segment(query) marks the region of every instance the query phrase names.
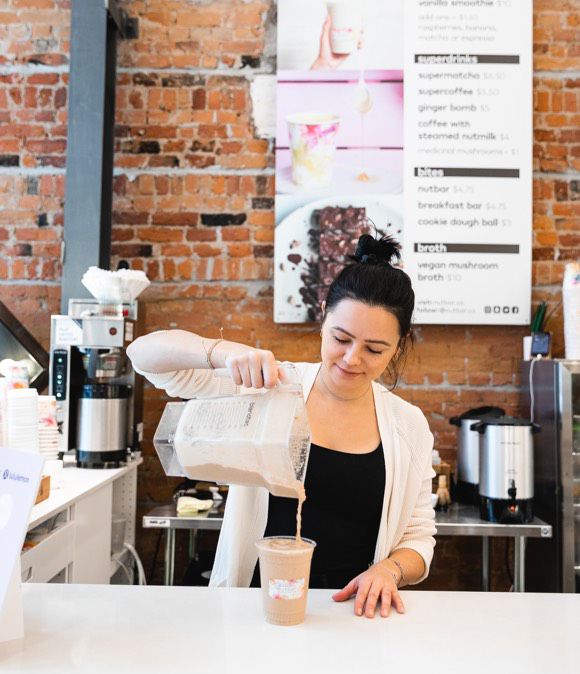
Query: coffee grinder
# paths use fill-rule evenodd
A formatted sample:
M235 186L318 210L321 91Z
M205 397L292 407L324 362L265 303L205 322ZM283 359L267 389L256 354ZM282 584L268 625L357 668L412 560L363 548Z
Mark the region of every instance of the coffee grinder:
M138 334L139 319L137 302L111 304L92 299L70 299L68 307L68 315L51 315L51 337L49 382L50 394L55 396L60 437L60 452L75 450L77 465L84 468L106 468L117 467L127 460L129 453L139 449L142 436L142 380L135 372L126 354L126 348Z

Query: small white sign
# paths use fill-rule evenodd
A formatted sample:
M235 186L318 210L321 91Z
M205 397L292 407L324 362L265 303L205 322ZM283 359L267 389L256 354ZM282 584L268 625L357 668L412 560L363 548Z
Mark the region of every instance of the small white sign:
M16 560L20 554L25 534L27 530L31 510L37 495L44 461L41 454L0 448L0 608L1 613Z
M124 335L125 342L129 342L133 341L134 337L134 324L130 321L126 321L125 324L125 337Z
M83 333L81 324L80 325L72 319L67 317L63 317L58 320L53 322L55 329L54 342L59 345L64 346L78 345L82 344Z
M161 518L163 519L157 518L149 518L147 526L153 528L170 528L170 519Z

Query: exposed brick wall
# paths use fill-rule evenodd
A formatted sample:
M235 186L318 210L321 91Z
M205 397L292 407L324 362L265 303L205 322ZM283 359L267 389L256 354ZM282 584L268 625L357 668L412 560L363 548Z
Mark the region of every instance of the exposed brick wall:
M319 344L316 326L279 326L272 323L273 194L272 139L258 137L254 124L250 86L255 77L274 72L275 3L270 0L127 0L121 5L139 20L139 38L119 44L114 195L113 266L121 258L146 271L154 283L146 293L147 330L176 326L215 335L223 325L227 337L270 348L281 358L316 360ZM48 346L50 314L59 310L60 244L62 240L70 11L68 0L3 0L0 11L0 297L42 343ZM579 257L580 249L580 52L580 32L577 2L561 0L536 0L534 27L534 191L533 304L546 298L552 308L559 302L564 261ZM399 393L423 407L445 458L455 459L455 435L448 424L448 416L480 403L502 403L510 412L518 412L518 369L524 328L441 326L422 326ZM159 391L145 389L146 443L139 495L141 512L169 498L175 482L164 477L152 449L151 437L165 401ZM552 323L555 356L563 355L562 317L558 308ZM154 534L142 531L141 546L150 561ZM450 553L439 557L450 565Z
M270 141L255 138L253 133L248 81L246 77L235 76L147 73L140 72L133 74L120 74L117 88L117 127L116 164L119 168L130 169L165 167L193 168L262 169L272 164L272 151Z

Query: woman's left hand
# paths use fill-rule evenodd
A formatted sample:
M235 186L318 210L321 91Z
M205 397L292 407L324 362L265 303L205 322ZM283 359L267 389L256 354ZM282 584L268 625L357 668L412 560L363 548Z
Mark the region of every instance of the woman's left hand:
M366 571L360 574L352 580L341 590L333 595L334 601L344 601L349 599L352 595L356 594L354 609L356 615L360 616L364 614L368 618L374 618L379 600L381 604L380 613L382 617L387 617L390 612L391 604L395 607L398 613L404 613L405 608L399 593L395 579L397 575L397 567L388 560L383 561L373 565Z

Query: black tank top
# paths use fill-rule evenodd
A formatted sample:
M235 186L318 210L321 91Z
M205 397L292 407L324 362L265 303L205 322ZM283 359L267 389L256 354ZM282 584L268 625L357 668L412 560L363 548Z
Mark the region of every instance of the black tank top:
M307 498L303 506L302 517L302 536L317 542L312 561L310 588L341 588L357 575L366 570L373 560L382 510L385 484L385 467L382 443L374 451L364 454L353 454L331 450L312 443L310 450L305 486ZM284 535L295 535L297 500L277 497L270 494L268 516L265 536ZM258 564L251 583L251 587L260 587Z

